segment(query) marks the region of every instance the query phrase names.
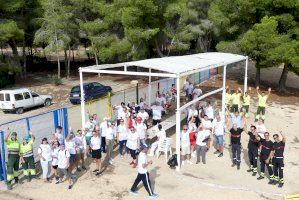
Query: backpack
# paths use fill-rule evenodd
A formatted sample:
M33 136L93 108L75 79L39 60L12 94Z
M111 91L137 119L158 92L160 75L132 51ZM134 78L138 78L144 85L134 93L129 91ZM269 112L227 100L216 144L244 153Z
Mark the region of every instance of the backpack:
M167 165L168 163L169 167L173 169L177 166L178 166L177 158L177 154L175 154L168 160Z

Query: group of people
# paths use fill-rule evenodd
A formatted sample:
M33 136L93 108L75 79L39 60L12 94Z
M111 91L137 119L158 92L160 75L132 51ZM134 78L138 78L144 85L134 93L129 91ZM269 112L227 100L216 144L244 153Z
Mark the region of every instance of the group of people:
M94 176L101 176L101 162L103 153L109 164L113 164L114 153L113 149L117 144L120 157L124 159L126 153L131 158L129 165L138 170L138 175L130 191L132 194L136 195L137 185L142 180L150 197L158 197L153 193L150 183L147 168L152 162L147 160L147 151L150 157L154 155L159 144L166 139L166 133L161 124L162 116L166 114L171 106L171 102L176 100L176 88L173 84L171 90L166 94L158 94L155 103L151 105L146 104L145 99L141 98L138 104L133 102L126 105L123 101L120 105L114 105L113 108L116 112L116 120L114 121L106 117L100 122L96 114L91 115L88 111L88 119L83 128L75 132L70 128L65 136L62 132L62 127L57 127L56 132L51 134L49 139L43 138L38 149L38 156L42 170L42 175L44 182L50 182L53 174L57 184L61 183L64 176L68 182L68 189L71 189L76 178L76 173L86 169L85 163L91 159L95 162ZM283 176L285 135L273 134L274 142L272 142L264 124L266 102L271 92L271 88L268 89L268 94L260 93L257 86L258 102L258 109L255 117L257 125L252 125L247 133L247 121L251 98L250 94L251 89L243 95L243 91L239 88L235 91L227 89L225 101L226 107L226 117L220 112L216 112L213 105L210 101L191 106L188 110L187 121L180 132L181 144L181 165L192 164L191 157L196 157L196 164L202 163L206 164L206 155L214 138L216 150L214 154L223 158L224 138L226 132L230 133L229 145L231 146L233 165L240 169L241 157L241 136L244 131L249 135L248 150L248 155L251 167L248 171L253 173L254 177L257 173L257 161L260 160L260 172L258 180L265 179L265 167L267 167L270 179L269 184L278 184L280 188L284 185ZM17 141L17 133L8 131L5 139L7 146L8 153L7 176L7 188L12 190L12 181L18 182L19 162L21 162L24 174L29 181L36 176L36 170L34 162L33 145L35 141L34 134L30 131L24 136L22 144ZM187 79L184 88L189 101L202 95L202 90ZM155 126L157 139L149 148L147 144L147 128Z
M270 134L267 130L264 123L265 117L265 109L267 100L271 92L271 88L268 89L268 95L263 92L260 93L257 86L258 107L255 117L255 124L252 124L247 132L247 123L249 115L250 97L251 88L242 95L243 91L239 88L235 91L231 90L227 87L226 104L226 112L224 116L221 112L216 112L211 103L207 101L206 106L199 104L190 107L188 111L187 122L183 127L180 134L181 140L181 154L182 166L186 162L192 165L191 156L196 157L196 164L201 163L206 164L206 153L210 148L213 139L214 140L216 150L214 153L221 157L223 156L224 138L225 133L229 133L230 137L229 145L232 153L232 167L236 166L238 170L240 169L242 144L241 146L241 138L243 131L249 136L248 147L248 157L250 164L250 168L247 172L252 172L253 177L258 174L257 163L259 159L260 163L260 173L257 179L260 180L265 178L265 168L267 167L270 181L269 184L277 184L281 188L284 184L283 174L284 162L284 157L285 137L282 133L273 135L274 142L270 140Z

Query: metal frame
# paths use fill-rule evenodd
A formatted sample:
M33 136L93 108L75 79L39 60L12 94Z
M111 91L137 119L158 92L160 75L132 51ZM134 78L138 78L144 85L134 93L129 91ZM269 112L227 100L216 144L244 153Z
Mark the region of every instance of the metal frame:
M117 64L97 66L97 65L92 66L83 68L79 68L80 81L81 99L81 117L82 127L83 129L86 121L85 116L85 103L83 85L83 73L111 74L120 75L149 76L148 101L151 102L150 96L151 92L151 76L162 77L171 77L176 79L177 96L176 107L176 151L178 163L177 170L180 170L180 144L181 140L180 136L181 128L181 113L182 111L198 101L216 93L222 92L222 115L225 116L225 104L226 82L226 69L228 64L236 63L242 61L246 61L245 65L244 86L244 92L248 91L247 90L247 78L248 62L248 58L246 55L246 59L242 59L232 62L223 62L216 65L209 65L203 68L197 69L192 70L178 74L173 73L153 73L151 68L147 67L142 67L150 69L148 72L138 72L128 71L128 67L125 63L121 63ZM205 94L193 100L182 106L180 106L180 78L185 76L214 68L220 67L223 66L223 84L221 88L215 90ZM124 71L114 70L110 69L116 67L123 67ZM136 66L141 67L143 66Z

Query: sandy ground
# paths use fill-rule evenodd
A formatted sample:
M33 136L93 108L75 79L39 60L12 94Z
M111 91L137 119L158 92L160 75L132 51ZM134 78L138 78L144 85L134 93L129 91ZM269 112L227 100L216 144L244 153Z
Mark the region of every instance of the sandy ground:
M230 199L254 200L259 199L281 199L288 194L299 194L299 178L298 171L299 159L298 155L299 147L298 129L299 113L299 97L293 97L294 102L289 105L282 105L276 102L271 102L267 109L266 128L273 134L281 130L287 135L287 142L285 152L285 185L281 190L276 186L268 185L266 180L257 181L256 177L252 177L250 173L246 172L248 168L247 149L248 136L245 133L242 137L243 148L241 170L239 171L231 167L230 149L227 146L224 152L224 157L219 158L213 154L213 148L208 152L206 165L201 164L197 165L187 165L183 166L180 172L169 169L165 162L165 158L162 154L159 159L153 158L154 163L149 169L153 187L155 192L159 194L159 199L167 200L186 199L194 200L198 198L216 200L221 199L225 200ZM138 196L133 196L127 193L136 176L136 169L129 168L129 159L120 159L117 155L114 165L108 166L100 177L93 176L90 170L85 173L79 174L79 178L71 191L67 191L67 184L65 183L58 185L52 184L44 184L41 179L35 180L30 183L25 183L16 187L11 191L0 191L0 200L19 199L87 199L104 199L127 200L148 199L144 188L141 187ZM251 119L255 108L251 108ZM95 164L90 164L92 170ZM175 139L173 134L173 142L175 145ZM275 98L274 94L271 98Z

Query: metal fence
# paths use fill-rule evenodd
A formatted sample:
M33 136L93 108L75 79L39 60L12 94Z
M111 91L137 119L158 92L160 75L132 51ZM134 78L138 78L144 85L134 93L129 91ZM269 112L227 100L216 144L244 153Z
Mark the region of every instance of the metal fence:
M68 113L66 108L59 109L48 112L30 117L17 120L0 125L0 149L1 153L0 159L1 163L0 174L0 180L6 179L5 172L5 161L7 160L6 147L4 139L4 135L5 135L8 128L9 128L11 132L17 132L19 142L21 142L25 134L30 130L32 131L36 138L34 145L34 155L37 156L37 151L43 137L49 138L50 134L55 132L55 131L58 126L62 126L63 130L63 135L66 136L68 132Z

